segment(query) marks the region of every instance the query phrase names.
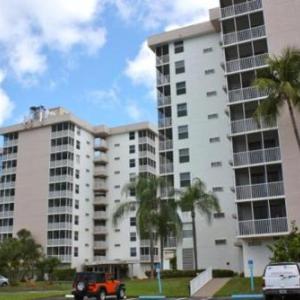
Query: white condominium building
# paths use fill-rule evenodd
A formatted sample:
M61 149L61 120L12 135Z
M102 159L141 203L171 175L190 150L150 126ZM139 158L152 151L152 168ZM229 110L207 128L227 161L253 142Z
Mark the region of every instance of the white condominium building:
M104 126L93 126L81 120L62 108L54 108L47 111L42 107L32 107L30 117L26 122L0 129L4 138L1 170L0 197L0 239L15 235L22 227L30 230L37 242L41 244L47 255L58 257L63 263L79 269L85 266L89 269L104 270L120 274L125 272L135 276L143 276L145 269L149 269L149 246L146 241L140 241L137 235L135 219L135 212L121 220L117 228L112 226L112 215L118 204L129 200L122 192L122 187L140 173L156 174L156 151L157 135L155 127L147 123L141 123L111 128ZM134 200L133 193L129 199Z

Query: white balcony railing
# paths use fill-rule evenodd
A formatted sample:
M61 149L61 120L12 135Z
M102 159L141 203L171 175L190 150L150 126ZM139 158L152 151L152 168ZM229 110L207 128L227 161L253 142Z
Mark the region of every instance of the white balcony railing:
M233 121L231 123L231 128L232 134L242 133L244 132L260 130L262 129L275 128L277 127L277 121L257 120L253 118L246 118L248 119L244 119Z
M160 167L160 173L162 174L169 173L173 173L174 169L173 163L164 163L166 164L161 164Z
M107 204L108 202L107 198L104 196L95 196L94 201L95 204Z
M56 257L63 263L71 263L72 257L71 255L48 255L48 257Z
M13 211L0 211L0 218L12 218L14 213Z
M12 182L1 182L0 185L0 189L10 188L14 188L15 186L15 181L10 181Z
M73 176L69 175L58 175L56 176L50 176L49 181L50 183L59 182L72 182L73 180Z
M170 82L170 75L166 75L158 74L157 77L157 85L162 85L169 84Z
M73 192L71 191L66 190L62 191L50 191L49 194L49 198L59 198L63 197L72 198L73 194Z
M238 89L228 91L228 94L229 102L234 102L246 100L262 98L267 97L268 94L267 91L263 91L258 89L255 87L246 87L248 88Z
M225 45L233 44L235 43L252 39L254 39L266 36L266 32L265 27L266 26L263 25L259 26L243 30L235 32L228 33L223 35L224 46Z
M170 117L167 117L159 119L158 126L159 128L168 127L172 126L172 118Z
M107 183L105 182L98 182L100 181L94 183L94 190L107 190Z
M95 255L94 257L94 261L97 262L106 260L107 257L104 255Z
M267 60L269 56L268 53L263 53L265 54L256 55L243 58L239 59L231 60L226 63L226 72L228 73L237 72L242 70L251 69L253 68L267 66Z
M51 134L51 138L57 138L70 136L68 137L74 137L75 133L74 135L74 131L68 130L63 130L61 131L52 132Z
M6 203L10 203L14 202L14 196L3 196L1 197L0 198L0 204Z
M164 141L160 141L159 144L159 149L160 151L169 150L173 148L173 140L168 140Z
M107 228L104 226L94 226L94 233L97 234L106 234L107 232Z
M61 152L67 151L72 152L74 151L74 146L72 145L67 144L65 145L61 145L53 146L51 147L51 151L52 153Z
M171 237L167 238L164 244L164 248L176 248L177 246L177 241L176 237Z
M156 56L156 64L159 65L165 64L169 62L169 56L167 53L166 55L160 56Z
M71 208L73 207L67 206L62 206L60 207L49 207L48 210L48 214L72 214L73 209Z
M94 249L105 249L109 246L108 245L106 241L94 241Z
M260 0L254 0L252 1L248 1L234 5L225 7L221 9L221 17L224 18L230 17L232 16L241 14L256 10L261 9L262 7L262 1Z
M107 174L107 168L102 166L103 167L97 166L96 166L94 170L94 175L97 176L107 176L108 172Z
M274 218L255 220L239 221L239 235L241 236L250 235L271 234L279 233L283 233L288 231L288 221L286 217L282 217L280 218Z
M102 153L100 154L98 154L94 156L94 161L97 162L102 162L106 163L108 162L108 158L106 154Z
M157 102L158 103L158 107L169 105L171 104L171 96L160 96L159 94Z
M139 165L139 172L149 172L155 174L156 174L156 169L153 167L149 165Z
M74 163L73 160L67 159L63 159L65 160L60 160L50 161L50 166L51 168L62 167L66 167L68 166L73 167Z
M72 223L68 222L60 222L56 223L48 223L48 230L72 230Z
M100 140L95 140L94 144L94 148L105 149L109 148L108 147L106 140L102 140L104 139Z
M13 229L13 226L0 226L0 233L12 233Z
M16 167L10 167L12 168L7 168L0 170L2 171L2 175L12 174L16 173Z
M283 196L284 194L284 186L282 181L277 181L279 182L273 182L257 184L247 185L242 185L236 186L236 198L237 200L246 199L250 199L261 198L270 197Z
M138 144L143 144L147 143L155 147L156 145L155 146L155 141L152 139L148 137L139 137L138 142L140 143Z
M50 246L72 246L72 239L48 239L47 241L47 245Z
M278 147L274 147L276 148L270 148L244 152L234 153L234 166L240 166L254 164L264 163L277 161L281 160L280 148Z
M17 153L10 153L8 154L2 154L1 158L2 158L3 161L8 160L12 160L17 159Z
M11 140L7 140L3 142L3 147L10 147L17 146L18 142L18 139L15 139Z
M98 212L94 212L94 219L107 219L107 212L103 211L96 211Z
M143 262L150 262L150 255L140 255L140 261ZM161 259L159 257L158 255L154 255L154 261L157 262Z

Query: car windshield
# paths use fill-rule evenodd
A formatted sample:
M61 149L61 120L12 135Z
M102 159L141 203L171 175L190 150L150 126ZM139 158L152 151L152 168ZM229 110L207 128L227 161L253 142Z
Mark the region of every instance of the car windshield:
M103 282L105 277L105 275L101 273L87 273L83 272L81 273L77 273L75 277L75 281L84 281L89 283L96 282Z
M278 277L284 274L289 276L290 275L298 275L299 273L298 269L296 264L291 264L289 265L271 265L266 268L266 276L271 277Z

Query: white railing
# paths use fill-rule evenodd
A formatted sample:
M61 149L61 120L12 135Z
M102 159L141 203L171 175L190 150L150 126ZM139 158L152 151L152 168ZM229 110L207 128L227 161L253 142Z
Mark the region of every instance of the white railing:
M164 248L176 248L177 246L177 241L176 237L171 237L167 238L164 244Z
M139 137L138 141L140 145L141 144L147 143L154 146L155 146L155 141L152 139L148 137Z
M157 77L157 85L162 85L169 84L170 82L170 75L166 75L158 74Z
M153 158L151 159L156 160L155 154L149 151L139 151L139 158L145 158L143 157Z
M159 142L159 148L162 152L164 150L169 150L173 148L173 140L165 140L167 141L163 141Z
M94 161L98 162L97 161L101 162L100 161L104 162L108 162L108 158L106 154L102 153L100 154L98 154L94 156Z
M4 196L0 197L0 201L1 205L3 203L9 203L14 202L14 196Z
M0 233L11 233L13 229L13 226L0 226Z
M173 163L164 163L166 164L161 164L160 167L160 172L161 174L168 173L172 173L174 170Z
M246 235L267 234L278 233L287 232L288 230L288 221L286 217L282 217L280 218L274 218L255 220L239 221L239 235L242 236Z
M107 232L107 228L104 226L95 226L94 229L94 233L102 234L106 234Z
M235 102L244 100L248 100L253 99L267 97L268 94L267 91L259 90L258 88L254 87L246 87L248 88L238 89L228 91L228 94L229 102Z
M50 183L57 182L64 182L69 181L67 182L73 181L73 177L70 175L58 175L56 176L50 176L49 181Z
M18 139L14 139L12 140L8 140L4 141L3 146L4 147L9 147L16 146L18 143Z
M101 256L99 255L95 255L94 257L94 261L97 262L106 260L107 257L105 255Z
M64 167L68 166L73 167L74 162L72 161L74 160L68 159L63 159L65 160L60 160L50 161L50 166L51 168L60 167Z
M205 271L202 272L196 277L190 281L190 296L192 296L200 289L211 280L212 280L212 267L208 267Z
M164 127L168 127L172 126L172 118L170 117L167 117L159 119L158 126L160 128Z
M94 219L107 219L107 212L103 211L96 211L98 212L94 212Z
M59 213L68 214L72 214L72 207L68 206L63 206L59 207L49 207L48 210L48 214L61 214Z
M273 182L257 184L236 186L236 198L237 200L246 199L261 198L270 197L283 196L284 194L284 186L282 181L277 181L279 182Z
M239 59L231 60L226 63L226 72L229 73L236 72L242 70L248 69L265 66L267 65L267 60L269 56L268 53L263 53L265 54L256 55L243 58Z
M282 160L281 159L280 148L278 147L274 147L276 148L270 148L244 152L234 153L234 164L235 166L239 166L253 164L263 163Z
M48 223L48 230L72 230L72 223L68 222L60 222L56 223Z
M17 159L17 153L10 153L8 154L2 154L2 156L1 156L3 161L6 160L12 160Z
M107 190L107 186L106 182L95 182L94 185L94 189L97 190L97 189L102 190Z
M48 239L47 242L48 246L72 246L72 239Z
M158 65L165 64L169 62L169 56L167 53L166 55L160 56L156 56L156 64Z
M68 130L63 130L61 131L51 132L51 138L57 138L70 136L68 137L74 137L75 133L74 135L74 131Z
M158 96L158 101L157 99L158 107L163 106L170 105L171 103L171 96Z
M95 140L94 144L94 148L102 148L106 149L108 148L107 143L105 140L99 140L101 141Z
M48 255L48 257L56 257L63 263L71 263L72 257L71 255Z
M231 126L232 134L240 133L244 132L253 131L270 128L274 128L277 127L277 122L275 121L257 120L253 118L246 118L248 119L244 119L233 121L231 122Z
M248 1L234 5L225 7L221 9L221 17L224 18L232 16L241 14L252 11L257 10L262 8L262 1L260 0L255 0L251 1Z
M99 166L95 167L94 171L94 175L107 175L107 168L105 167L97 167Z
M140 261L143 262L150 262L151 258L150 259L150 255L140 255ZM159 261L159 257L158 255L154 255L154 260L155 262Z
M94 203L99 204L107 204L107 202L108 202L106 197L104 196L95 196L94 201Z
M13 211L0 211L0 218L12 218L14 213Z
M4 175L16 173L16 167L10 167L12 168L8 168L2 169L2 175Z
M73 152L74 150L74 146L67 144L63 145L53 146L51 148L51 152L53 153L66 151Z
M104 249L108 247L108 246L106 241L94 241L94 248L99 249Z
M149 172L154 174L156 173L156 169L153 167L149 165L139 165L139 172Z
M49 198L59 198L63 197L72 198L73 194L73 192L71 191L66 190L64 191L50 191L49 194Z
M15 186L15 181L10 181L12 182L4 182L0 183L0 189L9 188L14 188Z
M148 239L144 239L140 240L140 247L150 247L150 240ZM157 246L158 243L157 240L154 240L153 243L154 246Z
M245 29L240 31L228 33L223 35L224 46L225 45L227 45L236 43L242 41L244 41L257 38L266 36L266 32L264 24L260 26L254 27L253 28Z

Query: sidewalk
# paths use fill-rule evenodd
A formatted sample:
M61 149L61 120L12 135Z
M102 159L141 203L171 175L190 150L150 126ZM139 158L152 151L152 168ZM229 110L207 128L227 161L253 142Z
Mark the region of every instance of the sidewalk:
M211 297L228 282L231 278L214 278L205 285L193 295L193 298L207 298Z

